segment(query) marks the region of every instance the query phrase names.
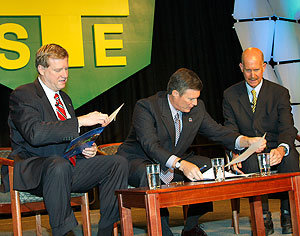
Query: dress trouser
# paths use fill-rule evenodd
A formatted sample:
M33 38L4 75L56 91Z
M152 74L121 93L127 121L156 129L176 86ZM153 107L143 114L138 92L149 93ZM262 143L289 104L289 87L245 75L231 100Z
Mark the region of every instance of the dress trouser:
M139 159L129 160L129 185L136 187L143 187L148 186L146 172L146 165L153 163L149 160ZM188 210L187 217L194 216L200 216L208 212L213 210L212 203L202 203L190 205ZM211 162L209 158L201 156L190 156L185 160L197 165L200 169L205 163L208 167L204 169L203 172L211 167ZM190 182L190 180L184 176L182 172L176 170L172 182L183 181ZM168 219L163 219L162 222L162 230L164 235L164 231L169 232L169 229L164 229L168 227ZM165 217L168 218L169 214L168 210L165 208L161 210L161 217Z
M114 156L98 156L88 159L78 159L75 167L72 166L69 161L57 156L49 157L44 161L41 183L38 188L31 191L30 192L39 196L43 196L47 211L49 215L49 219L53 235L63 235L72 230L78 224L71 207L70 202L70 192L86 192L96 186L99 186L100 194L100 210L101 218L98 225L100 230L108 227L119 220L118 202L114 190L127 188L128 172L128 163L126 159L117 155Z
M290 148L290 152L289 155L283 157L281 163L275 166L271 167L272 170L276 168L279 173L296 172L300 171L299 168L299 154L296 150L295 148ZM247 159L242 163L242 171L245 173L250 173L259 172L259 168L258 163L257 156L258 155L254 154ZM289 200L287 191L276 195L281 199L281 211L286 210L290 212ZM263 200L263 209L264 213L269 210L268 203L268 198L267 196L261 200Z

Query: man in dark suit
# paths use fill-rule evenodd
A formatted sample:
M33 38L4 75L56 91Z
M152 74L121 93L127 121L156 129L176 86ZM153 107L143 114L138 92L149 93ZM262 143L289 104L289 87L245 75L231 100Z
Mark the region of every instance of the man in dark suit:
M160 174L161 179L165 184L169 184L171 174L172 181L190 181L201 180L203 177L199 167L207 165L204 171L211 167L210 161L207 157L197 156L192 153L186 154L187 149L189 148L197 134L204 135L214 141L220 142L230 149L245 147L258 140L258 138L249 138L238 134L216 123L205 110L204 103L199 98L202 87L202 82L193 71L183 68L176 71L171 77L169 81L167 91L158 92L157 94L148 98L139 100L134 109L132 125L130 132L126 140L118 149L118 154L126 157L129 161L129 184L138 187L147 186L147 181L145 168L146 164L155 163L159 163L162 170ZM187 220L182 235L207 235L198 225L198 220L200 216L211 209L211 204L197 204L189 207ZM167 209L161 212L162 218L162 227L163 235L173 235L168 226L168 214ZM176 138L176 126L181 131L179 138ZM259 151L265 147L265 143L263 143Z
M127 188L128 170L128 164L126 159L120 156L96 156L97 150L96 144L89 148L85 148L72 162L62 157L66 148L72 139L78 137L80 127L100 124L105 127L109 122L108 116L96 111L76 118L70 97L62 91L68 81L68 52L60 46L55 44L48 44L40 48L36 55L36 67L39 74L38 78L32 83L18 87L11 94L9 107L10 111L8 120L11 132L12 151L10 158L15 159L14 172L14 189L29 192L43 197L48 213L53 235L64 235L73 229L77 224L70 203L70 192L85 192L94 187L99 185L100 195L100 208L101 218L98 225L98 235L112 235L113 223L119 220L117 199L115 195L115 189Z
M224 93L223 112L225 120L225 126L244 135L251 136L262 136L266 132L267 147L266 152L270 152L270 165L279 172L295 172L299 171L299 155L295 148L294 142L297 134L297 130L294 126L293 118L291 113L290 96L287 89L270 81L263 79L263 73L266 67L263 54L258 48L248 48L243 52L240 67L245 79L245 80L234 85L227 89ZM286 234L292 232L289 205L287 194L281 198L281 217L282 233ZM250 173L259 171L258 163L256 154L254 154L237 166L235 164L234 169L239 172ZM272 219L268 207L267 197L265 197L263 203L263 208L265 220L266 234L270 234L274 232Z

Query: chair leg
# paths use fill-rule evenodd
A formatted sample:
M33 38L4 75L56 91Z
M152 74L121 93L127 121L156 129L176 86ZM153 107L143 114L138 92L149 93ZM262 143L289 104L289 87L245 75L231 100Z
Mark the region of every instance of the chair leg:
M41 219L41 215L42 214L38 213L36 215L36 235L38 236L42 236L42 230Z
M236 234L240 234L239 225L239 221L240 205L240 199L238 198L236 199L231 199L232 215L232 225L234 228L235 235Z
M183 207L183 211L184 223L186 221L187 217L188 209L189 205L185 205L181 206Z
M90 217L89 208L88 193L85 193L81 198L81 208L83 224L83 230L84 236L90 236L92 235L91 230L91 226Z
M118 225L116 221L114 224L113 232L113 236L118 236Z
M12 218L13 224L13 228L14 236L22 236L22 232L21 217L20 203L19 192L15 190L13 190L13 167L11 166L9 166L9 182L10 188L11 206Z

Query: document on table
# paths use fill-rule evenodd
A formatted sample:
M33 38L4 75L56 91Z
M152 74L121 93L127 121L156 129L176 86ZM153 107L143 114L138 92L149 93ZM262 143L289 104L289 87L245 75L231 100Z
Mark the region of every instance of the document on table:
M260 147L262 143L264 138L265 138L266 132L261 139L260 139L256 142L251 145L250 146L248 149L236 158L234 159L225 166L225 167L230 166L237 163L241 162L245 160L251 155Z
M203 176L204 180L213 180L215 179L213 171L213 168L211 168L209 169L203 173ZM253 174L254 173L246 174L241 174L237 175L230 172L225 171L225 178L243 177L247 177Z

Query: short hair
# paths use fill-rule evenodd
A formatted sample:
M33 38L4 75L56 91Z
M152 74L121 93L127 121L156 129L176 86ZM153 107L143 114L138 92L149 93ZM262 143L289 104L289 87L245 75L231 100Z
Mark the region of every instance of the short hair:
M64 48L59 45L55 44L46 44L39 48L36 54L35 65L38 72L38 66L40 65L46 68L48 68L49 65L48 60L49 58L60 59L68 58L69 57L68 52Z
M178 91L180 96L182 96L187 89L191 89L199 91L201 91L203 87L203 83L202 82L196 73L191 70L184 68L180 68L182 69L179 69L174 73L171 76L167 86L167 94L171 94L173 90L174 90Z

